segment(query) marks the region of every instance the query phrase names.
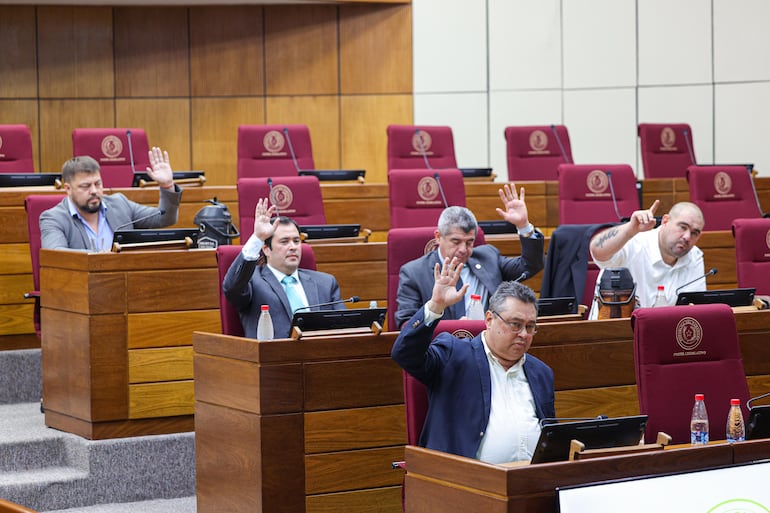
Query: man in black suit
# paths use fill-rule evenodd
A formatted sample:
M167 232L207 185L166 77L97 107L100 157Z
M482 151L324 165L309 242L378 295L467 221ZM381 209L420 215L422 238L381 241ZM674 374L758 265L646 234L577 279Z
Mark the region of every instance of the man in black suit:
M518 257L504 257L495 247L488 245L473 247L479 225L472 212L464 207L450 206L442 212L435 232L436 249L425 255L402 266L400 271L397 298L396 326L400 326L430 299L434 283L433 268L446 259L457 258L463 267L457 289L465 284L469 285L465 299L448 308L442 319L460 319L464 317L471 293L480 295L483 309L487 309L489 297L503 281L522 280L529 278L541 270L544 264L544 236L529 222L523 187L517 195L515 188L505 184L499 193L504 209L496 209L503 219L516 225L521 242L522 255Z
M301 256L301 240L297 223L287 217L279 217L271 222L271 216L275 214L275 206L268 207L268 199L259 199L256 205L254 231L229 269L223 282L223 290L228 300L238 309L246 337L257 338L257 327L261 305L269 305L276 339L290 337L292 313L299 308L340 300L340 291L336 279L330 274L299 268ZM323 309L346 309L345 305L340 303ZM260 265L260 256L264 256L264 264Z

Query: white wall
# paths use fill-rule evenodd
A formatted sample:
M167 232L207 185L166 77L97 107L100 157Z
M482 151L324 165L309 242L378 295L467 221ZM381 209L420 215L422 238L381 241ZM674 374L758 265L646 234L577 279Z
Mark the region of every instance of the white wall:
M629 163L642 178L636 130L638 122L686 122L692 125L695 154L700 163L753 162L760 175L770 176L770 145L765 143L767 121L770 117L770 39L764 36L764 24L770 17L770 1L760 0L413 0L414 54L414 116L417 124L447 124L453 127L458 163L461 167L492 166L502 181L507 177L503 128L512 125L564 123L568 128L576 163Z

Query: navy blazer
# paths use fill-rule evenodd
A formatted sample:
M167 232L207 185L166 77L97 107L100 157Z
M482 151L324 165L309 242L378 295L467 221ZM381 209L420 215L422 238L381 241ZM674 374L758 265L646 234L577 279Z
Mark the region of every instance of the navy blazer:
M238 309L245 336L257 339L257 326L262 304L269 305L274 329L274 338L288 338L291 333L291 324L292 314L287 296L284 288L267 265L258 266L256 261L246 260L240 252L224 277L222 287L227 299ZM304 269L298 269L299 278L309 304L312 305L340 300L340 291L336 279L330 274ZM346 306L341 303L311 310L328 309L345 310Z
M494 246L486 245L475 247L467 263L472 272L484 286L491 296L502 282L518 279L525 272L531 277L541 270L544 264L544 237L537 231L531 238L521 238L522 255L518 257L505 257ZM399 327L427 302L431 298L434 282L433 268L436 263L441 263L437 249L427 254L403 265L400 270L397 294L397 310L395 314L396 327ZM443 320L455 320L463 317L458 310L460 302L447 309L444 314Z
M429 406L419 445L428 448L472 458L476 456L489 420L491 405L491 379L488 359L480 335L470 340L457 338L448 333L441 333L433 340L433 333L438 321L429 326L424 323L424 309L420 308L416 314L404 325L391 353L392 357L403 369L427 386L429 399ZM554 376L550 366L528 353L524 365L524 370L535 402L536 414L539 419L555 417Z

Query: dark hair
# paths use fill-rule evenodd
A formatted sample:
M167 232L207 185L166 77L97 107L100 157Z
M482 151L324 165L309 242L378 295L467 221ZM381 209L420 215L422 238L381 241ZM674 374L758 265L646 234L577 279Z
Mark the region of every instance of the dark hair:
M77 173L92 174L100 173L100 167L97 161L93 158L89 156L77 156L65 162L62 167L62 181L65 183L70 183Z
M516 299L524 303L536 305L537 299L533 290L529 287L518 282L512 281L503 281L498 287L492 296L489 301L489 310L497 312L503 309L505 303L508 298Z
M293 219L286 216L278 216L277 219L279 225L292 225L296 228L298 232L300 231L299 226ZM273 236L271 236L264 241L264 246L268 248L272 249L271 245Z

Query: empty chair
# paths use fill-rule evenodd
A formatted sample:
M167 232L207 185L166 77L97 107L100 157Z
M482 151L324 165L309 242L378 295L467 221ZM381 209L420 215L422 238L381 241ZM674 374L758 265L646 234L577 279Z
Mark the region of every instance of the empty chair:
M508 171L508 177L510 181L534 181L557 180L557 167L561 164L571 164L573 161L568 130L564 125L544 125L542 126L510 126L505 128L504 135L506 142L506 151Z
M643 123L638 125L638 131L644 174L644 178L684 178L688 166L696 164L691 127L687 124L647 124Z
M661 431L671 435L674 445L690 442L689 422L696 392L704 394L710 422L710 439L724 441L727 414L732 397L740 399L744 415L748 415L745 405L750 396L742 360L736 324L732 308L723 304L639 308L633 312L631 320L634 336L635 369L640 412L649 416L646 432L647 443L654 441L657 433Z
M311 170L315 168L309 129L306 125L242 125L238 127L237 146L238 155L237 174L238 178L252 178L290 176L297 176L300 170Z
M770 295L770 219L762 218L752 219L734 219L732 226L735 241L735 252L737 279L738 286L744 288L755 288L758 295Z
M26 125L17 124L13 125L0 125L0 173L33 173L34 169L31 137L29 128Z
M745 166L688 166L687 171L687 178L690 194L690 200L698 206L703 213L705 222L704 229L708 231L731 229L733 220L739 218L758 218L763 216L758 204L751 175Z
M388 170L399 169L457 169L452 129L448 126L404 125L388 125L387 130L387 144Z
M389 190L390 228L402 228L424 226L435 228L439 217L445 206L465 206L465 187L461 171L454 169L431 170L425 169L396 169L388 172Z
M618 222L640 208L636 177L629 165L584 165L562 164L558 166L559 224L582 224L612 222Z
M318 178L314 176L279 176L272 178L240 178L237 183L241 240L245 242L253 234L254 220L254 212L258 199L270 197L270 204L276 206L280 215L290 217L300 225L321 225L326 224L326 220L320 186ZM272 180L272 192L267 181Z
M134 172L144 172L150 165L148 153L150 148L145 130L133 128L81 128L73 130L73 156L90 156L98 162L101 168L101 176L104 187L108 188L125 187L131 187L134 179Z

